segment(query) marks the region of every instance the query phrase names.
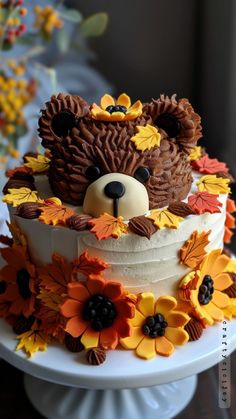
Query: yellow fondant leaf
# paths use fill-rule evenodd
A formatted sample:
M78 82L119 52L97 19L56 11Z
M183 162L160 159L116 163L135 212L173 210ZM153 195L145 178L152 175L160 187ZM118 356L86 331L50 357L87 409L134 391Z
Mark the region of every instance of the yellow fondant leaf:
M229 186L230 180L231 179L218 177L215 175L206 175L202 177L201 177L198 183L197 183L199 191L201 192L206 191L213 194L223 194L230 193L231 191Z
M40 154L36 157L26 156L25 158L27 162L23 165L31 169L33 173L42 173L48 171L50 164L50 159L46 157L43 155Z
M229 263L228 264L225 269L225 272L231 272L236 273L236 259L230 259Z
M3 197L3 202L13 205L13 207L15 207L23 203L28 202L41 202L40 198L38 196L37 191L32 191L31 189L24 187L22 187L18 189L14 188L10 189L7 190L10 192Z
M192 150L188 157L189 157L189 160L192 161L200 159L202 155L202 150L201 146L195 146Z
M231 298L230 301L230 303L226 308L222 309L225 317L230 320L234 317L236 317L236 298Z
M16 348L17 351L21 349L30 357L35 353L39 351L46 351L48 342L49 340L48 336L41 330L39 330L37 322L36 321L30 330L16 337L19 341L19 342Z
M159 147L161 142L161 135L158 131L158 129L153 126L152 127L149 123L145 126L137 126L136 128L137 130L137 134L131 138L131 142L132 140L134 142L137 149L142 151L149 150L155 146Z
M180 221L183 221L183 218L172 213L166 209L162 209L164 210L151 210L149 215L148 218L153 220L155 225L160 229L162 229L166 227L168 228L172 228L177 229Z

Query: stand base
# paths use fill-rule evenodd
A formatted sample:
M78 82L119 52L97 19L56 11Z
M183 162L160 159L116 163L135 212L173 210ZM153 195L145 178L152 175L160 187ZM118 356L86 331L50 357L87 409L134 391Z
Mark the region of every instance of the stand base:
M25 375L25 389L30 400L33 405L45 418L50 419L128 419L151 419L156 418L169 419L174 417L185 408L192 398L196 389L197 379L196 375L185 379L167 384L144 388L136 389L110 390L96 390L82 389L54 384L33 377L29 375Z

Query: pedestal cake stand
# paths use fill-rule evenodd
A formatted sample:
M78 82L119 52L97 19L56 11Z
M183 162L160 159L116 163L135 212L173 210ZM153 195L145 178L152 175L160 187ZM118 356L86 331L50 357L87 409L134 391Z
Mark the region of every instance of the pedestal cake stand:
M84 353L72 354L62 347L56 345L50 346L46 353L38 353L29 361L22 352L15 352L16 339L10 327L5 321L0 320L0 354L3 359L19 369L25 372L25 387L29 398L36 409L44 416L49 419L133 419L172 418L182 410L190 401L194 393L197 381L196 374L216 364L222 360L223 350L222 346L223 324L219 324L207 329L199 341L189 343L183 347L177 349L171 357L167 358L158 356L154 359L147 361L137 358L131 351L117 350L108 352L106 362L98 366L91 366L86 363ZM236 347L236 320L227 323L227 354L231 354Z

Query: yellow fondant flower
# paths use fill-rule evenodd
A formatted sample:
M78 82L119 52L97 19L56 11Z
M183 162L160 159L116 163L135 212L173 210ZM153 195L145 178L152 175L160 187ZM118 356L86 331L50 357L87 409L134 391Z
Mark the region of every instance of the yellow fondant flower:
M204 326L211 325L216 321L222 321L224 317L224 314L223 310L230 305L230 298L223 291L233 284L229 274L225 272L229 259L226 255L221 254L221 250L217 249L210 252L204 259L199 268L199 270L191 272L186 276L183 279L180 284L180 293L179 291L180 298L188 302L195 315L200 319Z
M146 292L146 293L139 294L134 318L130 320L131 328L131 334L129 337L120 339L121 345L126 349L134 349L137 356L146 359L152 358L158 354L164 356L169 356L173 353L175 345L181 345L186 344L189 338L188 334L183 328L189 320L189 316L181 311L176 311L177 302L175 298L170 296L162 296L155 301L155 297L152 293Z
M228 306L227 307L223 309L224 315L224 317L230 320L234 317L236 317L236 298L230 298L230 302Z
M140 100L136 101L131 107L131 102L130 97L124 93L119 96L116 101L111 95L106 94L102 97L100 103L100 107L94 102L91 108L91 115L93 119L104 121L122 121L131 120L136 118L142 114L142 104Z

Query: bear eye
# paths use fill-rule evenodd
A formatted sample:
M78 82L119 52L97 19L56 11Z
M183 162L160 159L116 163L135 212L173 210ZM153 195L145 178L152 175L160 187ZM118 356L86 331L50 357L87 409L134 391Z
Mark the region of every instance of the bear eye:
M144 167L139 167L136 171L134 175L134 176L139 182L144 183L148 180L150 176L150 172L148 168Z
M87 178L91 181L94 181L98 179L101 175L101 171L99 167L94 165L90 166L86 169L86 170L85 174Z

